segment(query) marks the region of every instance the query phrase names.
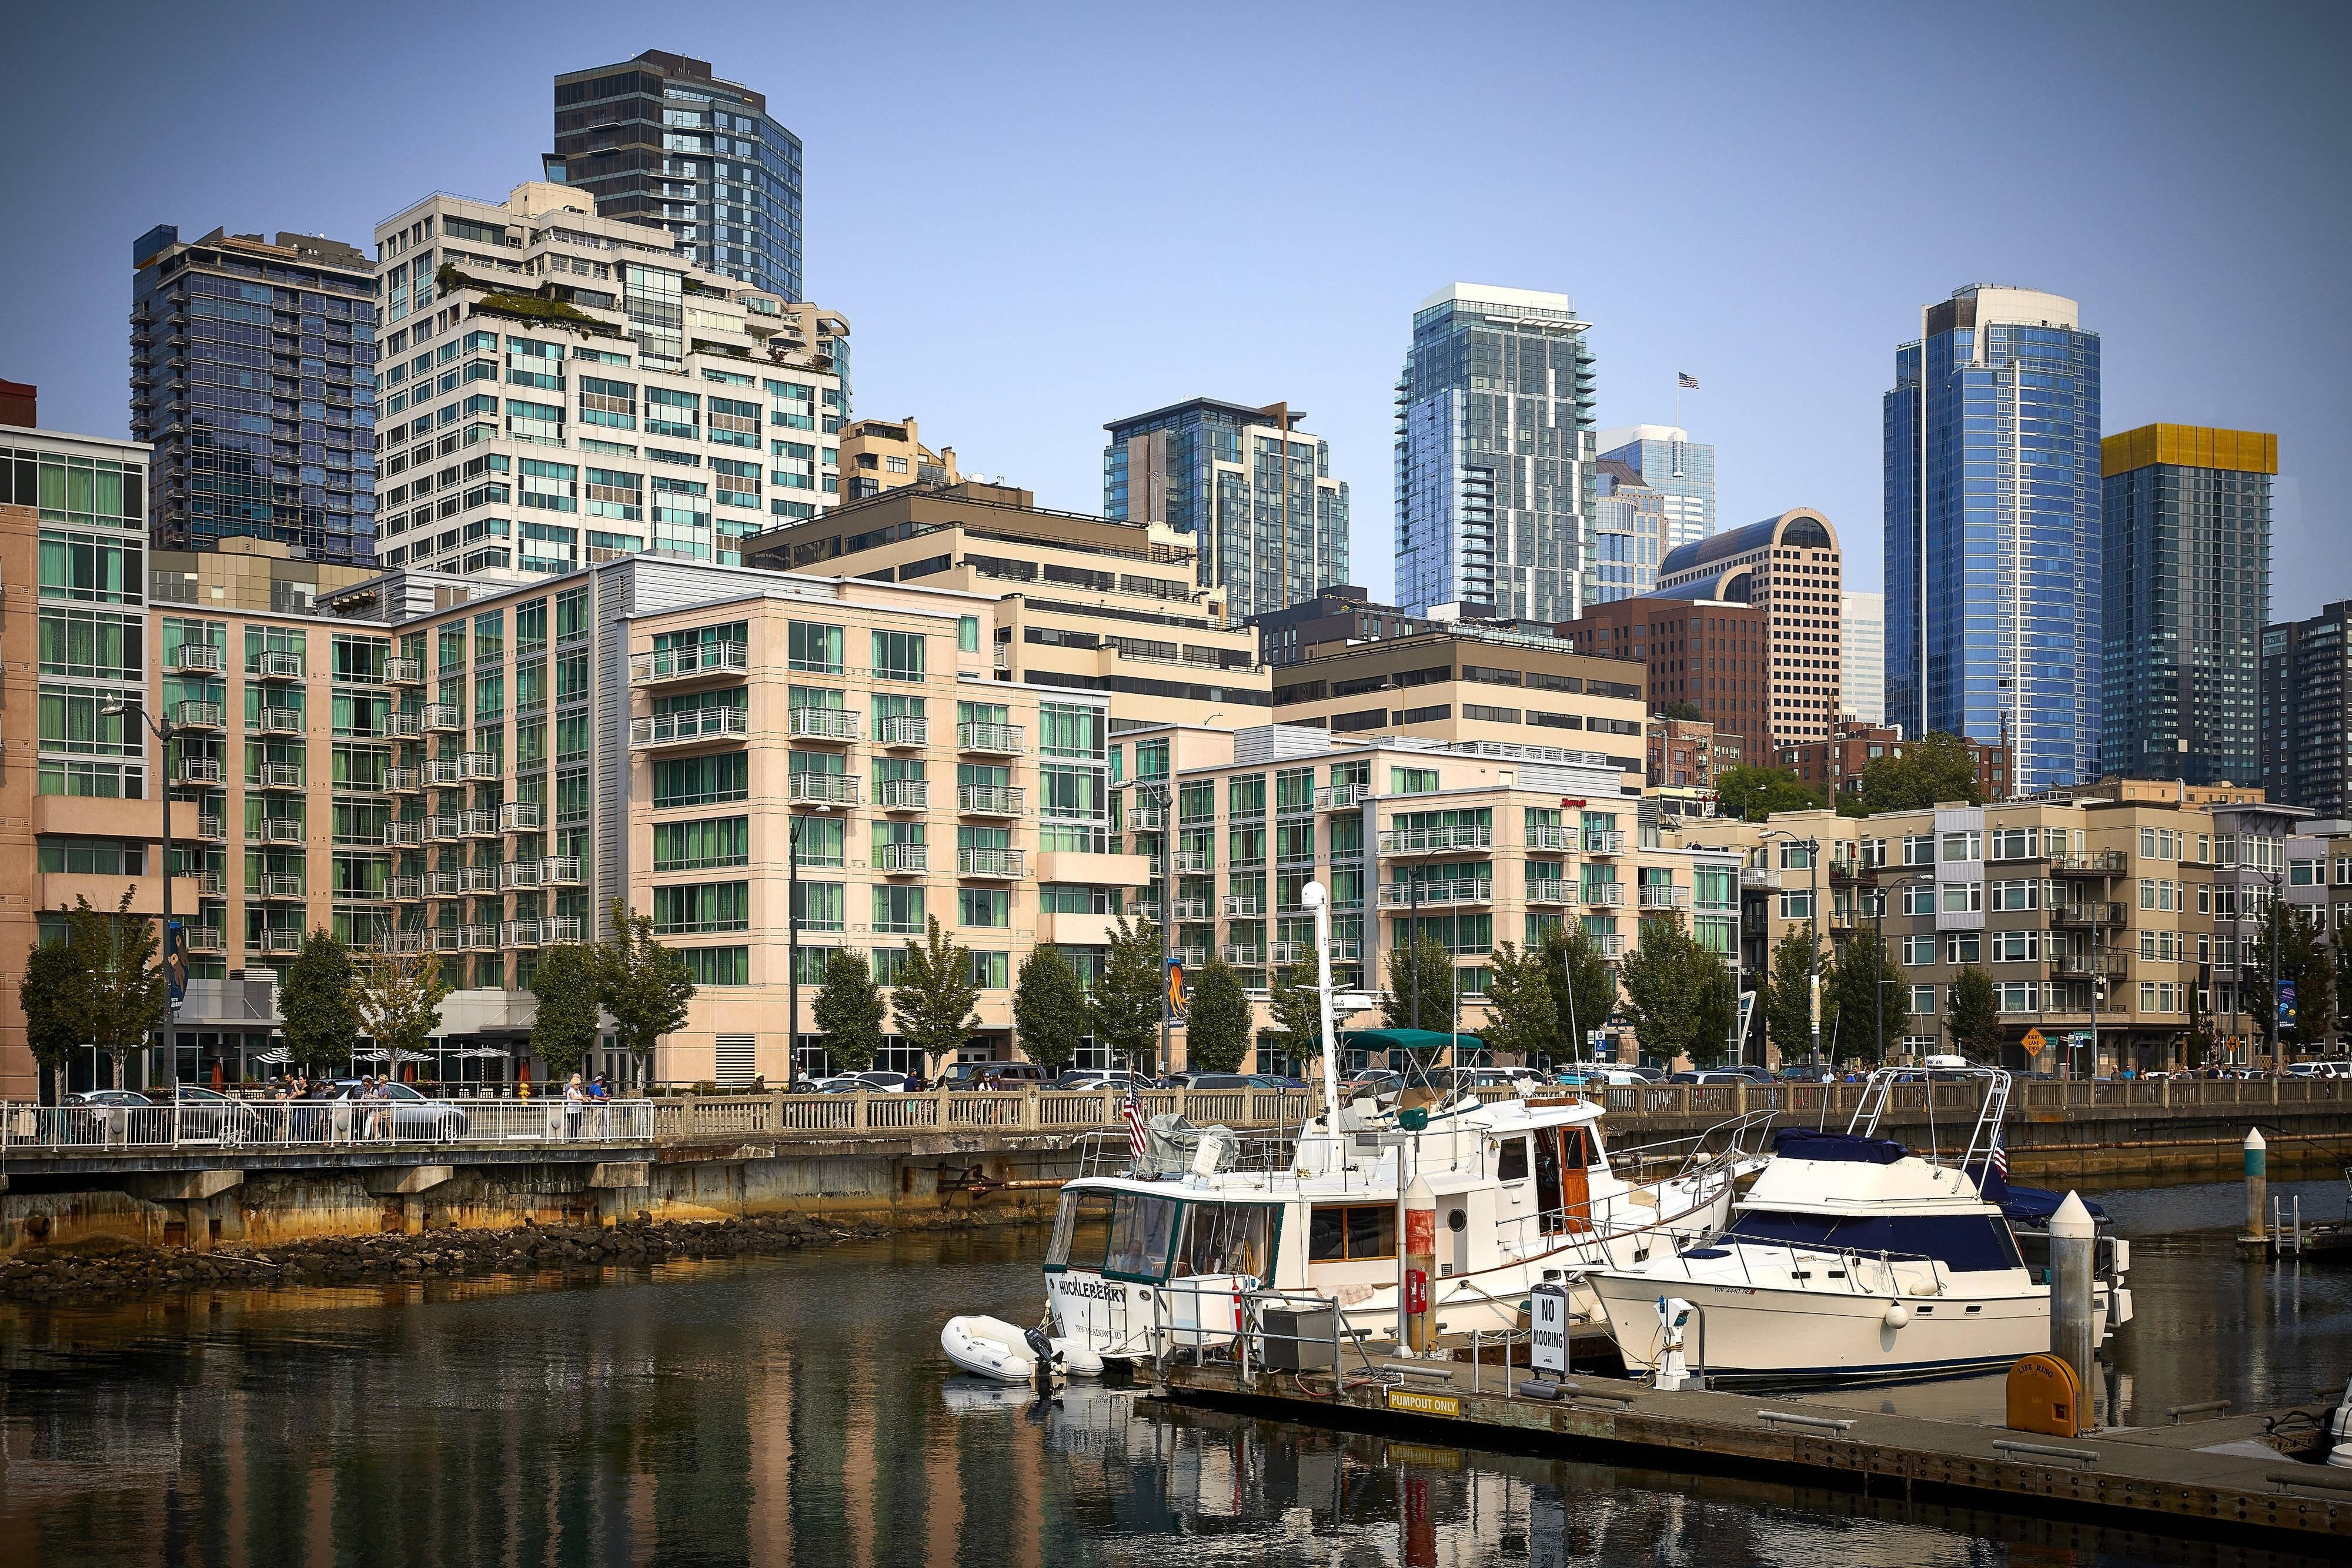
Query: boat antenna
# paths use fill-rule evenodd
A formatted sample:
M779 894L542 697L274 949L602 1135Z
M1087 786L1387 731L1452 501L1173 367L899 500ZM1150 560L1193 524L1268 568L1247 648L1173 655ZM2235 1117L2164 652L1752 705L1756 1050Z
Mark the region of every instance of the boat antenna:
M1301 902L1313 912L1318 964L1318 998L1328 1135L1336 1138L1339 1133L1338 1061L1334 1023L1330 956L1330 911L1328 892L1319 882L1308 881L1301 894Z

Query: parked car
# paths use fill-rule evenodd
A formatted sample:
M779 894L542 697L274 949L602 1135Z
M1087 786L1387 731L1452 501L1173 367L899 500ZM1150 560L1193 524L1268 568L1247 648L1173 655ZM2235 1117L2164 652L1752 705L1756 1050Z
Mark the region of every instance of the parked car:
M1704 1069L1678 1071L1669 1074L1666 1079L1668 1083L1709 1086L1755 1082L1759 1081L1748 1072L1733 1069Z
M1125 1092L1130 1085L1139 1090L1150 1089L1154 1086L1148 1077L1126 1070L1073 1069L1066 1071L1051 1084L1056 1090L1077 1092L1098 1092L1107 1088Z
M984 1061L955 1062L941 1076L939 1086L952 1090L1002 1090L1045 1086L1048 1081L1043 1069L1033 1062Z
M906 1092L909 1084L906 1074L877 1070L860 1072L837 1074L811 1081L813 1091L818 1092L852 1092L863 1090L872 1092Z
M262 1117L251 1107L222 1092L193 1084L159 1087L146 1092L147 1102L167 1108L176 1106L179 1111L177 1133L181 1139L238 1142L256 1137L262 1130Z
M145 1095L137 1092L119 1089L104 1089L75 1092L63 1096L59 1102L60 1106L95 1107L147 1108L153 1103Z
M1218 1090L1244 1089L1255 1086L1251 1076L1238 1073L1199 1072L1177 1075L1184 1080L1181 1087L1193 1090Z
M1638 1086L1658 1082L1658 1075L1651 1071L1635 1066L1600 1064L1585 1070L1586 1082L1614 1086Z
M383 1096L391 1110L390 1136L395 1140L455 1141L464 1139L471 1129L468 1114L453 1104L430 1099L409 1084L395 1082L383 1085ZM332 1112L325 1103L359 1101L368 1086L357 1079L343 1079L313 1088L303 1099L293 1102L294 1136L322 1140L333 1134ZM367 1132L370 1105L355 1104L351 1108L350 1137L383 1136L383 1132Z
M1282 1074L1259 1073L1250 1075L1255 1086L1268 1089L1289 1090L1306 1089L1307 1085L1304 1080Z

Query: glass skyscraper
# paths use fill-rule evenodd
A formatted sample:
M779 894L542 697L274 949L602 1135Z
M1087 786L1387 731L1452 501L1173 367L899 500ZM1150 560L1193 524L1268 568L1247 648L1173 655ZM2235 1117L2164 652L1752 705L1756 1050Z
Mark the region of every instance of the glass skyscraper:
M1923 309L1922 338L1897 349L1895 385L1884 398L1885 678L1887 718L1914 737L1935 730L2013 747L2020 791L2096 779L2103 738L2099 336L2081 329L2076 301L2032 290L1977 284Z
M131 423L133 439L152 444L149 535L156 549L210 550L224 538L247 537L282 542L315 559L364 564L374 560L375 288L373 259L353 246L303 234L279 233L273 243L218 230L184 245L173 225L158 225L134 242Z
M1661 496L1667 530L1666 548L1670 549L1711 537L1716 531L1716 450L1712 444L1691 442L1684 427L1643 424L1602 430L1596 437L1600 458L1622 461Z
M588 191L597 203L597 215L666 227L677 236L687 257L706 269L796 301L803 298L803 147L799 139L768 114L763 94L714 76L710 62L650 49L628 62L560 74L554 83L554 151L542 158L546 179Z
M1593 371L1583 337L1587 328L1564 294L1456 283L1425 299L1413 317L1412 344L1395 392L1396 592L1402 607L1416 615L1440 605L1460 605L1465 612L1555 622L1577 618L1587 600L1584 579L1594 499Z
M1349 488L1331 476L1328 444L1298 428L1306 415L1284 403L1258 407L1199 398L1108 424L1104 458L1104 516L1118 521L1166 524L1201 538L1200 582L1227 589L1229 615L1236 621L1311 601L1322 589L1349 581Z
M2269 604L2271 494L2278 442L2271 434L2153 423L2103 441L2104 772L2126 777L2178 779L2195 785L2252 784L2261 773L2258 663Z

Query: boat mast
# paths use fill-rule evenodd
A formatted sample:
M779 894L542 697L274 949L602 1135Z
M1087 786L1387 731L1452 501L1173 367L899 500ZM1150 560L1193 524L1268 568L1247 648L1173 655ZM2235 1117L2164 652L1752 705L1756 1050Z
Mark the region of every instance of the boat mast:
M1322 1036L1321 1053L1328 1135L1336 1138L1339 1134L1338 1060L1334 1022L1330 953L1330 910L1328 892L1319 882L1309 881L1301 893L1302 903L1313 912L1318 964L1318 1020Z

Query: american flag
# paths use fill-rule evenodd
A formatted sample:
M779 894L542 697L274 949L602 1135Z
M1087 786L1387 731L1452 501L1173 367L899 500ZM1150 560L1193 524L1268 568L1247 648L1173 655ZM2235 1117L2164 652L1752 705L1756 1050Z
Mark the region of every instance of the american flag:
M2005 1148L2000 1131L1996 1127L1990 1151L1990 1161L1992 1171L2005 1184L2008 1180L2009 1167Z
M1136 1077L1130 1072L1127 1081L1127 1094L1122 1113L1129 1130L1131 1153L1134 1159L1139 1162L1147 1153L1148 1144L1144 1114Z
M1699 390L1700 384L1696 379L1686 372L1678 372L1678 385L1679 389Z

